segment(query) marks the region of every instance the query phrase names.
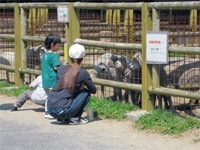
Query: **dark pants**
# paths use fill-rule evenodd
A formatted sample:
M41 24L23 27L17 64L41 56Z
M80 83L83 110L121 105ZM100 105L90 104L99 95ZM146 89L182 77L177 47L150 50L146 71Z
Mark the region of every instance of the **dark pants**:
M81 117L82 114L85 106L86 106L90 98L90 94L89 90L85 89L82 89L78 92L77 92L74 98L70 107L66 108L49 108L48 106L48 111L50 115L51 115L55 118L62 120L71 119L69 118L77 117Z

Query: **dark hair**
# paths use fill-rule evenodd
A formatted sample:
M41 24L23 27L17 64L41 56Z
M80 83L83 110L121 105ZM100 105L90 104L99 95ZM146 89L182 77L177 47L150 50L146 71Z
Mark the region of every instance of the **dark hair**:
M51 47L51 43L53 43L53 45L57 45L56 44L61 42L61 41L60 37L56 34L55 33L52 33L48 34L45 40L45 46L48 51Z
M61 89L65 89L69 88L71 93L73 93L75 89L75 87L77 83L77 79L80 72L80 68L79 64L82 62L83 58L79 59L74 59L70 58L72 63L74 64L70 66L67 71L64 75L62 79L58 85L56 89L56 91L59 91Z

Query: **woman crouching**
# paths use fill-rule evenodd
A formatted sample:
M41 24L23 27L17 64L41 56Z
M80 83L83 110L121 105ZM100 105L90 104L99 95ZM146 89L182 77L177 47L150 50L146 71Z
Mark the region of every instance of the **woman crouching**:
M71 124L81 124L86 123L89 121L88 120L81 117L85 106L86 106L90 98L90 93L95 94L96 92L96 88L88 72L80 67L80 65L83 60L83 58L86 54L84 46L83 46L79 44L75 44L70 47L69 52L69 56L71 60L71 65L64 65L59 67L57 73L56 85L55 86L52 90L48 97L48 105L47 103L49 115L50 114L59 121L65 122ZM82 88L83 83L87 88Z

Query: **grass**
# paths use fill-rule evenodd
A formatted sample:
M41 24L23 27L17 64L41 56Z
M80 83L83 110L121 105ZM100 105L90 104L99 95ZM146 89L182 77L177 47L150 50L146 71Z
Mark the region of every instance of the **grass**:
M91 97L91 98L86 108L91 107L98 113L98 115L102 116L109 119L114 119L121 120L125 118L126 118L126 113L134 110L139 109L139 107L126 103L116 102L113 101L108 99L103 99L95 97Z
M11 84L3 82L0 82L0 94L5 94L9 96L18 96L24 92L25 90L30 89L27 85L23 85L23 86L16 87ZM8 89L4 88L6 87L10 87Z
M195 144L196 143L200 142L200 138L196 138L198 139L194 139Z
M139 118L135 123L135 127L136 127L143 130L144 129L150 129L157 132L167 134L180 134L190 129L195 128L200 128L200 122L192 118L186 117L182 117L175 114L166 110L156 109L158 110L154 110L151 114L147 114Z
M137 127L138 129L155 131L160 133L169 134L180 134L190 129L195 128L200 128L200 122L194 119L186 117L182 117L175 114L166 110L158 109L156 109L151 113L144 115L138 119L135 123L134 127ZM126 118L126 114L127 112L139 109L139 107L127 103L115 102L114 101L107 99L103 99L95 97L91 97L90 101L89 102L85 108L92 107L96 113L100 116L104 117L104 118L121 120L125 118ZM15 87L12 85L4 82L0 82L0 94L4 94L12 96L18 96L24 92L25 90L29 89L27 85L21 86L17 88L8 89L2 88L5 87ZM195 142L199 142L200 138L198 138L193 141Z
M125 118L126 118L126 112L128 112L134 110L139 109L139 107L126 103L114 102L110 100L106 99L102 99L94 97L91 97L91 98L87 106L85 108L90 107L94 108L94 111L96 111L98 115L99 115L106 118L110 119L114 119L121 120ZM5 94L11 96L18 96L24 92L25 90L29 89L27 85L19 86L18 88L6 89L1 89L4 87L12 87L13 85L4 82L0 82L0 94Z

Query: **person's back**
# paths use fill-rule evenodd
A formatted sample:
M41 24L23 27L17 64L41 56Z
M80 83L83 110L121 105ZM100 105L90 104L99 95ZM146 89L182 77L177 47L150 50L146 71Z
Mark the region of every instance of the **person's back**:
M48 106L51 107L59 108L60 107L66 108L70 106L73 98L75 94L76 93L80 90L82 85L85 84L87 87L90 93L96 93L96 89L92 81L88 72L84 69L80 68L80 73L78 75L77 82L73 93L71 93L69 89L64 89L57 91L56 89L61 81L63 77L63 75L68 69L71 65L63 65L58 68L57 77L57 83L55 87L52 90L50 94L48 100L49 98Z
M96 88L88 72L80 67L80 65L83 60L83 58L86 54L84 46L83 46L79 44L75 44L70 47L69 52L69 56L71 60L71 65L68 65L62 66L58 68L56 85L53 89L48 97L48 112L57 119L57 121L67 122L70 124L78 124L87 123L88 121L87 119L83 119L81 116L83 112L84 108L87 104L90 98L91 93L95 94L96 92ZM88 88L82 88L82 84L83 84Z
M41 68L43 80L43 87L46 88L50 88L54 87L54 86L56 83L56 74L57 74L55 69L53 68L60 65L60 62L58 57L55 53L47 51L42 57L42 61L41 66L42 64Z
M42 105L44 105L43 101L45 102L47 99L47 97L50 91L48 89L44 89L42 86L42 77L41 75L37 77L31 84L32 87L35 88L36 88L33 92L31 96L31 98L33 101L37 101L39 104L42 100Z

